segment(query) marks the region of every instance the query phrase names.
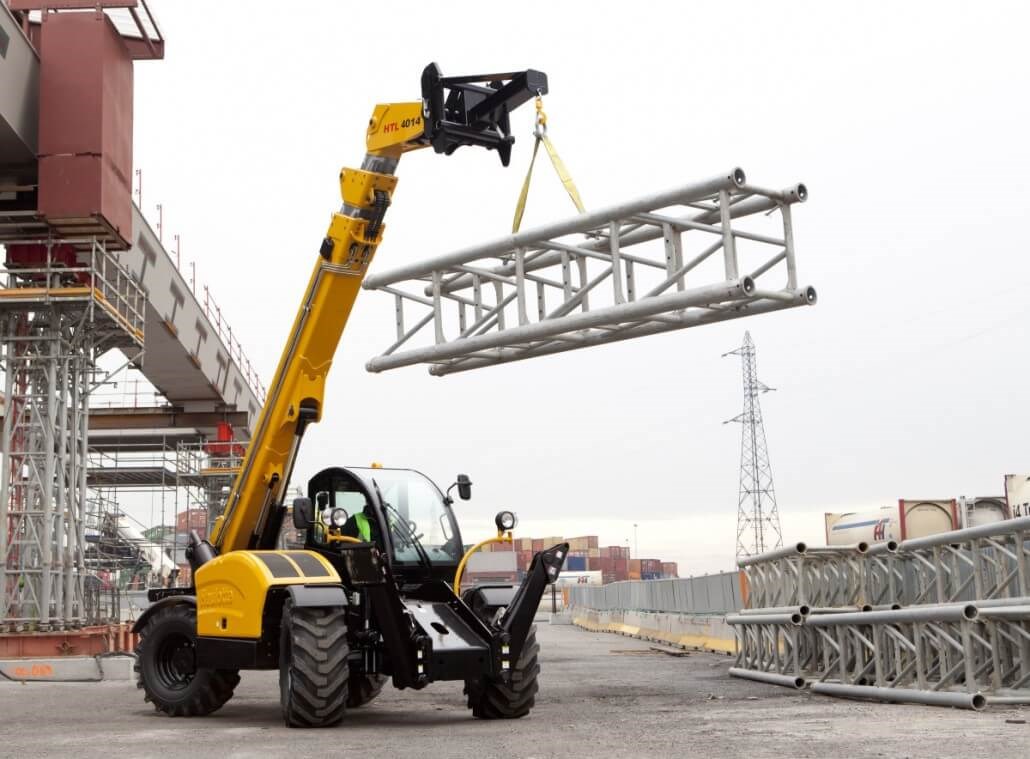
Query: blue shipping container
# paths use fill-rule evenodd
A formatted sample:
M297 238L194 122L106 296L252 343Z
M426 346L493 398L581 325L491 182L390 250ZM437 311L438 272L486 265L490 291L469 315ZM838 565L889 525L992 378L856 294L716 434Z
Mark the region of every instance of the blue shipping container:
M568 571L586 571L587 558L583 556L577 556L569 555L566 560L566 564L565 569Z

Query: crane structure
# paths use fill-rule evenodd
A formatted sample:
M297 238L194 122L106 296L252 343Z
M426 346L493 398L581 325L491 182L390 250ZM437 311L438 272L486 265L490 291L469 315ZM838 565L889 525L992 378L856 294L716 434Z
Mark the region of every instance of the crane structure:
M782 546L782 535L759 396L772 390L757 378L756 349L749 331L745 333L741 347L723 355L740 355L742 362L744 405L742 413L727 422L736 422L742 424L740 480L738 506L736 553L738 558L756 555Z

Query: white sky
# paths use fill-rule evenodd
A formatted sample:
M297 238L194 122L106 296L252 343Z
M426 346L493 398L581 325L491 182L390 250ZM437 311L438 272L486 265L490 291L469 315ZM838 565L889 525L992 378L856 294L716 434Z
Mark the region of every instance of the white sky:
M257 366L270 378L331 213L339 207L338 170L361 161L367 117L375 103L418 99L420 70L435 59L448 75L533 67L548 73L550 133L590 208L706 178L739 164L756 184L780 188L804 180L812 199L794 210L800 280L819 289L820 305L436 379L421 366L370 376L363 363L393 341L392 300L369 292L360 297L330 377L323 422L309 431L294 483L327 465L378 462L422 469L445 487L459 470L473 476L474 499L458 505L468 540L484 533L498 508L516 509L522 535L599 534L603 544L631 542L636 521L640 555L679 561L682 575L733 566L740 426L721 424L741 411L740 360L719 358L750 330L757 344L760 377L778 391L762 398L785 539L822 540L822 511L850 510L910 499L1001 494L1003 474L1027 470L1025 383L1027 375L1028 184L1026 11L1019 3L538 3L350 3L185 2L151 1L168 42L166 60L136 65L135 164L144 170L143 209L154 222L156 202L165 207L165 241L181 233L183 260L197 266ZM517 142L512 167L502 171L495 155L466 148L449 159L426 151L405 157L374 272L496 237L507 230L531 146L531 106L514 115ZM572 208L547 166L541 167L527 213L526 226L570 215Z

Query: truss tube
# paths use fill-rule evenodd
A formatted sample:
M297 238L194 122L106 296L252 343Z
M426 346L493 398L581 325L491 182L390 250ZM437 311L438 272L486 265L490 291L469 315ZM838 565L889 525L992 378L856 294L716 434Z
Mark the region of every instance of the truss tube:
M738 558L737 563L738 567L743 568L752 565L805 554L808 549L807 545L803 541L796 544L754 555Z
M493 257L522 248L532 248L534 243L606 225L610 222L626 218L643 211L700 200L722 191L737 190L744 186L746 179L743 169L735 168L727 173L702 182L650 195L529 230L396 269L367 277L363 284L364 289L374 289L404 281L429 276L436 270L449 268L484 258ZM557 262L558 258L546 263L539 262L545 255L526 265L527 271ZM609 243L606 239L597 249L605 249ZM621 240L624 246L630 243L628 235ZM655 235L646 239L661 237L661 228ZM447 289L455 288L455 282L450 282Z
M599 332L578 338L573 350L599 344L605 344L707 324L753 315L772 312L815 302L815 292L813 288L797 292L797 300L792 303L780 301L753 301L718 311L714 310L677 316L662 315L662 323L647 323L620 328L617 334ZM430 375L441 376L484 367L568 351L571 347L565 343L550 343L529 349L499 348L496 356L467 358L455 363L444 363L430 368Z
M780 191L759 190L748 184L739 190L743 193L753 192L762 194L740 200L730 206L730 218L735 219L770 211L778 207L807 200L808 193L803 184ZM653 224L624 234L619 239L622 250L633 245L662 238L664 234L664 228ZM720 222L721 211L717 209L690 216L670 219L671 223L685 223L710 224ZM539 255L526 265L527 272L551 266L561 261L561 253L556 251ZM444 291L449 292L470 286L472 280L467 276L458 276L445 284ZM607 240L595 241L576 246L586 251L602 253L607 250ZM514 272L513 264L501 264L490 271L496 275L509 276ZM623 253L624 258L630 259Z
M800 690L805 686L805 679L799 676L784 675L757 670L747 669L739 667L730 667L729 674L735 677L787 687Z
M839 683L816 682L811 684L811 690L815 693L853 699L877 700L901 703L910 703L972 709L980 712L987 706L988 700L982 693L959 693L841 684Z
M740 200L730 206L730 218L735 219L770 211L776 208L807 200L808 192L802 183L781 191L759 190L750 185L745 185L740 191L745 194L751 192L762 194ZM663 238L665 228L655 225L636 229L620 236L619 242L622 249L641 243ZM526 264L526 271L530 272L557 264L562 260L560 251L553 251L540 254ZM721 211L717 209L690 216L670 219L671 223L686 223L709 224L720 222ZM451 292L468 287L473 283L469 275L460 275L445 283L443 292ZM599 253L607 251L608 240L595 241L576 246L584 251ZM501 264L490 271L500 276L511 276L514 272L513 264ZM791 237L791 250L788 260L793 261L793 250ZM624 259L631 260L629 256L623 254ZM427 287L426 294L431 294Z
M790 625L799 626L806 622L806 618L798 611L790 613L765 614L761 613L741 614L730 614L725 617L726 623L732 625ZM754 610L758 612L765 610Z
M934 535L928 537L905 540L899 546L899 552L910 552L930 548L959 544L982 538L1005 536L1021 531L1030 531L1030 517L1022 517Z
M817 627L829 627L845 625L878 625L929 622L956 622L977 620L979 612L974 604L962 605L935 605L924 607L914 607L892 610L829 614L819 614L811 615L805 619L805 624Z
M582 313L564 316L560 322L544 321L512 328L499 332L480 335L459 340L446 344L426 347L370 360L365 366L369 371L376 372L423 362L433 362L465 355L473 351L509 346L600 326L639 320L664 312L705 305L716 302L746 298L754 289L753 281L745 277L733 282L726 282L639 301L612 306Z

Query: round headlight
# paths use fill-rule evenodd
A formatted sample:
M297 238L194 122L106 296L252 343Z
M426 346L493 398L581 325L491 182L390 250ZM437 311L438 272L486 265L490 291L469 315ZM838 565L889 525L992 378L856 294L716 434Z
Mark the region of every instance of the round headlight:
M330 518L332 526L339 528L344 526L348 519L348 515L345 509L341 508L335 508L331 511Z
M500 511L495 518L495 523L499 531L509 531L515 528L517 524L517 517L512 511Z

